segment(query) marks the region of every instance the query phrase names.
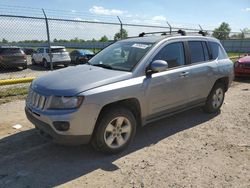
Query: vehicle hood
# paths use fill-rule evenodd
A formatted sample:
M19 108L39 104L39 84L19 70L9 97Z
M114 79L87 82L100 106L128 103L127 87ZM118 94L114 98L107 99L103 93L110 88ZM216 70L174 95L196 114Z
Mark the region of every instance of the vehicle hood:
M243 63L250 63L250 56L246 56L241 58L238 60L238 62Z
M106 69L99 67L92 66L88 65L77 65L79 66L70 67L55 71L49 73L43 76L39 77L33 81L31 86L33 90L45 95L71 96L77 95L79 93L90 89L120 81L131 78L133 73L129 72L119 71Z

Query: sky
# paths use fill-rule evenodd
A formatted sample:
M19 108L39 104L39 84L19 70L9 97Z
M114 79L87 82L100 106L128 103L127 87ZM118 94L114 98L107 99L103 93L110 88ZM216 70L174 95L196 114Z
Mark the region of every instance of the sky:
M194 28L198 29L200 24L202 28L212 30L223 22L228 22L233 32L245 28L250 28L250 0L211 0L207 1L189 0L124 0L121 1L115 0L70 0L0 0L0 14L4 14L7 12L13 14L25 13L30 16L42 16L41 10L43 7L49 16L68 18L78 20L106 21L113 22L118 22L116 15L119 16L124 23L141 24L149 25L166 26L168 21L174 27ZM55 32L52 37L65 38L67 33L68 38L76 36L81 38L80 34L77 33L77 30L83 30L80 25L72 25L66 28L65 25L59 25L54 23L51 30ZM85 24L84 28L89 30L99 30L99 34L92 33L88 34L87 38L100 37L100 33L104 33L111 39L116 31L120 29L115 26L106 26L102 27L100 32L99 27ZM127 28L130 34L138 33L140 31ZM5 29L11 29L6 21ZM59 37L57 33L65 33L64 36ZM39 23L33 23L34 27L39 27ZM6 37L11 39L10 33L6 33ZM37 30L29 33L41 32ZM13 26L22 23L13 23ZM21 8L23 7L31 7L29 8ZM86 32L84 35L86 39Z
M154 23L159 21L165 22L167 21L176 25L200 25L211 28L217 26L224 21L230 24L232 30L237 31L246 27L250 28L250 0L211 0L207 1L189 0L139 0L138 1L132 0L125 0L121 1L115 0L66 0L0 0L0 4L9 5L49 9L74 11L86 14L91 14L96 17L97 21L99 16L111 15L120 16L127 20L132 21L135 23L141 23L141 19Z

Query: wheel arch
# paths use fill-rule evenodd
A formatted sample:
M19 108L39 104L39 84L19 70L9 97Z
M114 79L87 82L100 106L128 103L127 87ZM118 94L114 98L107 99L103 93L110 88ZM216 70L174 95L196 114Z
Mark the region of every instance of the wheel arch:
M225 92L228 90L229 86L229 77L224 77L217 79L216 82L215 82L213 87L218 83L222 83L225 87Z
M105 112L106 111L111 108L122 107L126 108L131 111L134 116L135 116L137 123L137 125L141 125L141 108L139 100L136 98L127 98L129 99L124 99L117 101L106 104L102 107L98 116L98 119L102 118L101 117Z

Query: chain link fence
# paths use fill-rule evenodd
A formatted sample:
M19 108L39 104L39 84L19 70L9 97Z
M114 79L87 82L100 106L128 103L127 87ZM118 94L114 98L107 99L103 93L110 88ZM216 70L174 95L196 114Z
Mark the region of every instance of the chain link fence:
M201 29L199 27L193 28L171 26L167 23L162 23L144 24L146 22L134 21L129 18L118 17L114 16L95 16L85 13L78 14L74 12L65 11L45 10L31 8L2 6L0 5L0 62L0 79L1 83L13 83L17 80L36 77L52 70L62 68L65 66L51 66L51 70L44 67L43 62L35 64L32 60L35 53L41 48L49 48L48 52L51 58L51 49L55 46L63 46L70 53L76 49L86 49L95 53L99 51L114 42L114 39L117 39L135 36L142 32L159 32L182 29L188 32L197 32ZM232 56L237 57L241 54L250 52L250 39L241 39L241 32L230 32L229 35L235 38L221 41L227 52ZM213 31L205 28L202 28L211 36Z

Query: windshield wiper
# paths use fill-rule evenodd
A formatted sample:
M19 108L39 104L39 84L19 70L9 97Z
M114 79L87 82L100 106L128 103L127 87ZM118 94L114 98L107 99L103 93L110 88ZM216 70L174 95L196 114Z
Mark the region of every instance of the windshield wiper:
M113 69L113 67L109 65L103 64L91 64L91 65L104 68L109 69Z

